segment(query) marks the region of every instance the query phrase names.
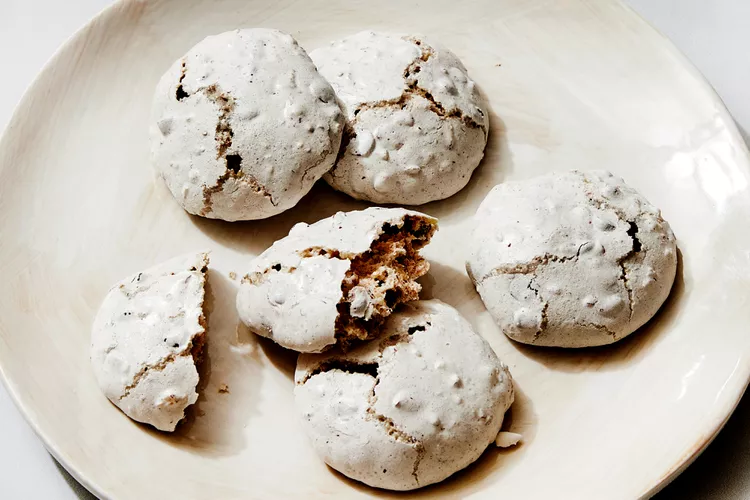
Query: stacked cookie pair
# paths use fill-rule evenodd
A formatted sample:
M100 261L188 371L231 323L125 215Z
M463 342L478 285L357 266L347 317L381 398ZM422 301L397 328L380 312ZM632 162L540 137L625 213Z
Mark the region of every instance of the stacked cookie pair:
M267 218L292 208L322 176L334 188L355 198L380 203L417 205L449 197L463 188L484 155L489 123L487 105L461 62L450 51L422 38L363 32L307 54L291 36L273 29L244 29L208 37L175 62L159 82L153 105L151 136L153 164L179 204L191 214L231 221Z

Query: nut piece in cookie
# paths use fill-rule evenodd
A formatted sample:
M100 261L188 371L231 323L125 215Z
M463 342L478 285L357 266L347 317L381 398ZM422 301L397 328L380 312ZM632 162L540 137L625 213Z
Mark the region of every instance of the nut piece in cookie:
M349 477L375 487L396 490L411 490L441 481L475 461L498 436L505 412L513 403L514 391L510 373L488 344L455 309L437 300L411 302L401 307L385 321L383 336L344 354L338 349L322 354L306 354L299 357L295 377L295 402L302 416L302 422L316 452L328 465Z
M519 342L544 346L583 347L609 344L625 337L646 323L658 310L669 294L676 274L677 252L675 237L658 209L621 179L603 171L552 173L528 180L499 184L489 193L476 213L467 270L491 315L507 336Z
M191 214L231 221L267 218L293 207L332 166L339 149L344 119L330 84L319 74L308 55L290 35L271 29L242 29L207 37L173 64L158 84L153 102L150 132L153 165L179 204Z
M421 213L397 208L372 207L362 211L342 212L311 225L300 223L293 227L288 236L278 241L250 263L250 271L243 280L237 299L237 307L241 320L255 333L268 337L284 347L302 352L321 352L337 344L345 346L353 342L370 338L378 333L378 327L399 303L416 300L421 287L415 280L428 272L429 264L418 251L429 242L437 226L437 220Z
M332 187L353 197L378 203L417 205L449 197L464 187L482 158L488 135L489 117L487 104L461 62L451 51L424 37L371 32L362 32L311 52L311 56L319 71L333 86L346 117L345 135L336 165L324 178Z
M94 321L91 339L91 362L98 384L106 396L127 415L134 420L152 425L161 431L173 431L184 415L185 408L196 402L199 377L196 367L201 360L206 324L203 311L204 291L208 261L207 253L199 253L179 257L134 275L116 284L106 296Z

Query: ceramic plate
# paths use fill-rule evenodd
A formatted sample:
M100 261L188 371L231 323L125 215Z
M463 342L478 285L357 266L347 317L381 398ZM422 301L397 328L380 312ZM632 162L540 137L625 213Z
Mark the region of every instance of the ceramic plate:
M417 492L416 497L629 499L654 493L696 456L722 427L747 385L750 368L750 238L749 155L729 115L713 91L668 41L616 0L353 1L349 0L136 0L116 3L71 39L49 63L24 97L0 144L0 308L0 367L11 394L52 453L89 489L104 498L353 498L391 495L348 480L318 461L299 425L292 398L294 356L240 328L233 304L238 281L228 277L300 221L311 221L364 206L319 184L296 208L267 221L230 224L188 216L155 179L149 164L147 124L153 87L170 63L207 35L247 26L275 27L292 33L307 50L363 29L429 34L453 49L491 102L491 135L485 159L466 189L445 201L421 207L441 220L441 229L426 252L434 267L424 281L424 297L437 297L459 308L511 368L519 390L506 428L524 435L522 446L509 450L489 449L477 463L443 483ZM658 316L634 336L608 348L570 351L523 347L508 340L495 327L464 271L465 222L495 183L571 168L606 168L623 177L662 210L676 233L681 254L678 276L670 297ZM210 318L208 355L196 407L175 435L164 435L129 420L100 393L89 365L89 331L96 309L110 286L122 277L177 254L206 248L213 250L208 299Z

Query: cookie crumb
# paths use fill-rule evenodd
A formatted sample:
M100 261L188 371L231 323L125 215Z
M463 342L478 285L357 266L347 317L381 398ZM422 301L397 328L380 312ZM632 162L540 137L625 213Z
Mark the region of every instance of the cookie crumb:
M229 388L227 384L221 384L218 390L218 393L225 394L230 393Z
M522 435L517 433L501 431L498 434L495 440L495 445L501 448L506 448L514 446L518 444L522 438Z
M229 278L232 280L236 280L237 276L236 272L232 271L231 270L228 274Z

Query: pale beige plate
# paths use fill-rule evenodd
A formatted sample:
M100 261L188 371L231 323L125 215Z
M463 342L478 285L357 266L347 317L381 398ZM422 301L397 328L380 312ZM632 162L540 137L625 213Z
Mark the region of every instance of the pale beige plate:
M362 205L319 185L297 208L268 221L230 224L187 216L153 177L148 158L147 120L153 87L169 64L206 35L244 26L276 27L294 34L306 49L366 28L433 35L457 52L491 103L491 138L485 160L467 188L449 200L422 208L441 219L441 229L427 253L434 267L425 281L425 296L435 296L459 308L510 366L519 387L508 428L525 436L522 446L508 451L489 450L476 464L450 480L420 492L431 497L625 499L653 494L695 457L721 428L746 387L750 368L749 155L725 109L711 89L669 42L616 0L525 0L433 1L152 0L123 2L106 11L80 32L54 57L27 93L0 144L0 305L0 363L4 379L22 411L53 453L85 486L104 498L348 498L383 494L343 478L317 460L298 424L292 396L294 356L240 329L233 305L237 282L228 276L300 221L312 221ZM656 319L635 336L607 349L563 352L519 346L498 333L464 271L465 221L494 183L569 168L607 168L622 176L662 209L678 237L682 263L672 295ZM128 274L181 253L205 248L213 249L209 291L210 343L198 405L176 435L164 435L129 420L100 394L88 363L90 321L109 286Z

